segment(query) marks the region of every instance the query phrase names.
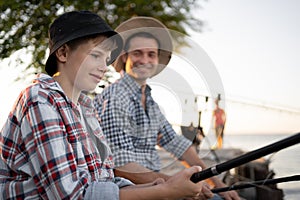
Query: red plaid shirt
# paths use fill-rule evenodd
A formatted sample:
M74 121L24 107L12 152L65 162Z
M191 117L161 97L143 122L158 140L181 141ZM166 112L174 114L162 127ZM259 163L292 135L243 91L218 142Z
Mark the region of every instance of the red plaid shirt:
M92 181L105 181L113 179L113 163L110 149L107 145L97 120L94 115L94 109L90 100L86 95L81 94L79 101L85 123L85 127L82 123L78 107L72 103L64 93L58 83L48 75L41 75L32 85L28 87L21 93L14 106L0 134L0 192L4 198L21 199L29 198L36 199L82 199L84 190ZM98 151L93 139L100 147ZM90 134L94 134L96 137L92 139Z

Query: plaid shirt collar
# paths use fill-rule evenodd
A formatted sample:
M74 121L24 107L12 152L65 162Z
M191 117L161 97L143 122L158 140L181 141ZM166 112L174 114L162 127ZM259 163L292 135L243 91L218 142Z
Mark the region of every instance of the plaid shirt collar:
M128 90L128 94L131 94L131 98L135 99L140 98L141 94L141 87L131 76L126 73L124 73L124 77L121 79L122 85L123 83ZM146 83L146 88L145 90L146 96L150 96L151 94L151 87L147 84Z
M54 90L60 92L65 99L67 103L71 105L73 108L77 108L77 107L65 94L63 90L57 81L54 80L53 77L50 76L46 74L40 74L38 75L37 75L36 79L34 79L33 83L40 83L41 87L47 89ZM81 93L79 97L78 102L82 108L82 109L86 111L91 111L86 113L93 113L94 106L93 108L92 104L93 106L92 101L88 96L83 93Z

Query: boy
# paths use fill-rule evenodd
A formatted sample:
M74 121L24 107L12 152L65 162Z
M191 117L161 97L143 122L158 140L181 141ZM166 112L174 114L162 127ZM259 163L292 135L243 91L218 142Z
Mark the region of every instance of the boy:
M150 184L135 186L129 181L125 179L114 177L112 157L111 152L105 140L98 122L94 115L94 111L91 100L83 93L94 89L106 70L108 64L112 63L119 54L122 48L122 38L115 32L97 15L87 11L73 11L58 17L51 26L49 33L50 39L49 43L50 53L46 63L46 71L48 75L42 74L37 77L33 84L23 90L19 96L1 132L0 139L0 193L3 199L131 199L160 199L169 198L174 199L199 196L202 191L209 198L212 193L208 190L204 191L201 182L194 184L189 179L192 174L199 171L201 167L194 167L179 173L176 178L166 182L158 179Z

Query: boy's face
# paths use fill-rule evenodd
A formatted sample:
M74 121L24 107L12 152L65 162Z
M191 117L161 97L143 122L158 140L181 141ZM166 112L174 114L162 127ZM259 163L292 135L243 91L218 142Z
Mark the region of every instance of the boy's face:
M156 72L159 59L158 58L158 45L156 40L151 38L139 37L135 37L130 40L129 45L128 53L127 54L122 56L123 62L125 62L125 69L127 73L128 74L135 79L138 83L142 85L145 84L147 79L151 77Z
M80 45L74 50L70 51L70 54L68 58L69 63L68 64L68 70L69 76L73 81L74 89L81 91L90 91L95 89L95 88L102 78L107 69L106 61L109 60L110 55L111 51L107 50L108 48L104 46L103 42L107 37L99 37L95 39L88 40Z

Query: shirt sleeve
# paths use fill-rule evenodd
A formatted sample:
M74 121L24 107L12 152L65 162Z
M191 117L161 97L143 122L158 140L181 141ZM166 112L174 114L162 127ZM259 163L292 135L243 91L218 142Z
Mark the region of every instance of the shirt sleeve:
M66 129L72 129L72 127L66 124L62 119L58 111L53 108L53 106L47 103L39 102L34 102L29 107L22 121L22 131L25 142L25 147L29 157L28 158L32 164L32 168L30 172L34 178L35 183L41 196L54 197L58 199L69 198L77 198L81 196L90 178L89 172L83 168L78 168L77 161L78 163L76 152L73 148L71 142L77 136L76 134L72 135L67 133Z
M101 199L108 200L106 199L113 200L119 200L119 190L120 188L132 185L134 185L132 182L127 179L126 179L119 177L115 177L113 181L111 182L104 182L106 181L100 182L92 182L88 187L86 190L84 198L86 200L90 200ZM98 189L101 188L101 190Z
M88 162L82 160L80 149L80 146L84 145L79 138L81 137L75 127L77 122L76 121L68 123L62 121L61 113L57 112L53 107L46 103L41 103L39 102L29 108L28 114L25 115L23 122L23 130L29 130L24 133L32 132L32 134L27 134L27 138L28 140L26 148L30 156L29 159L31 160L35 179L39 192L47 194L44 198L57 199L81 199L90 193L92 194L92 199L119 199L119 183L125 185L125 184L130 185L130 183L123 179L118 182L109 179L101 181L97 181L91 180L90 172L86 169L90 166Z
M84 197L85 200L106 199L113 200L119 200L119 188L115 183L111 182L92 182L88 187L86 190ZM101 191L100 189L101 187Z
M161 119L161 127L159 133L162 136L159 141L159 145L161 146L167 151L173 154L175 157L180 158L187 149L191 146L192 142L186 138L182 135L178 135L174 130L171 125L163 115L162 113L160 117Z
M116 96L116 92L113 87L104 91L94 99L94 104L103 133L104 133L113 153L115 166L116 167L122 166L128 163L137 161L134 151L133 139L130 134L126 133L132 128L129 128L130 124L127 120L128 118L126 110L127 105L126 96L123 98L119 96ZM121 94L120 92L117 94Z

